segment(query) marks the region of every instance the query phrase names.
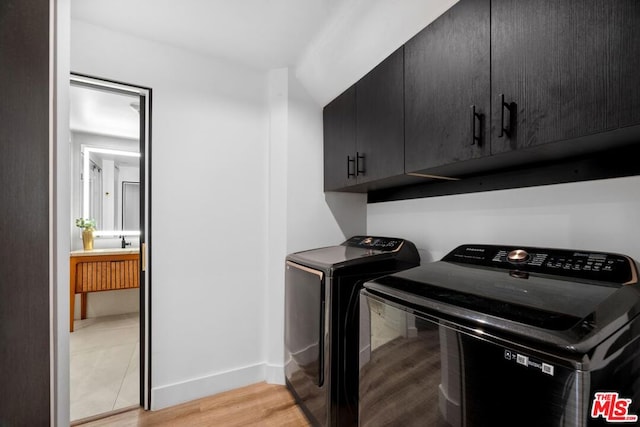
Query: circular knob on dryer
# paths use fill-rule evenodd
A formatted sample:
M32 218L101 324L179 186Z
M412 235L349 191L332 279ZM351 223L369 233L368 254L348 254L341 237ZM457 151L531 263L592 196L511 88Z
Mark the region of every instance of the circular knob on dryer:
M512 262L523 262L529 259L529 255L525 250L519 249L515 249L517 250L513 250L507 255L507 259Z

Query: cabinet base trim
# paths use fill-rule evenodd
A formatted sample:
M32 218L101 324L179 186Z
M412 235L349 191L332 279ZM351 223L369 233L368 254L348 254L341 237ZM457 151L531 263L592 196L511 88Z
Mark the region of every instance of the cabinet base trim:
M406 175L418 177L420 177L432 179L447 180L452 181L456 181L460 180L460 178L448 177L443 176L426 174L416 173L406 173Z
M432 181L414 185L369 191L367 202L372 203L481 192L519 188L603 179L617 178L640 175L640 164L637 160L640 156L640 145L633 146L592 155L587 155L561 161L534 164L526 166L500 170L493 173L487 173L467 176L457 181Z

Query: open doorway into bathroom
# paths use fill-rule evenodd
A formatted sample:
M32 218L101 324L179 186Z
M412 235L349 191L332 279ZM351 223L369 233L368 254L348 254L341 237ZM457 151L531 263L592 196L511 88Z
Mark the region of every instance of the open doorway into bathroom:
M150 371L150 262L150 171L151 89L73 73L70 82L70 157L71 209L73 222L70 226L71 240L70 267L70 418L74 423L141 406L149 409Z

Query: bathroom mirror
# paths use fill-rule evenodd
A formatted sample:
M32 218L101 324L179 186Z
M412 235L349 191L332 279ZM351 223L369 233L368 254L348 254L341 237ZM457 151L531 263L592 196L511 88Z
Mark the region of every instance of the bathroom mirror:
M140 234L138 225L139 221L139 170L140 152L98 147L82 146L82 217L96 219L96 227L95 236L136 236Z
M140 137L139 95L112 88L104 88L86 85L79 76L71 79L70 96L70 125L71 135L70 146L72 161L73 186L72 191L72 218L90 218L96 221L95 237L103 237L140 236L140 194L139 190L140 174ZM79 239L79 231L73 226L74 242Z

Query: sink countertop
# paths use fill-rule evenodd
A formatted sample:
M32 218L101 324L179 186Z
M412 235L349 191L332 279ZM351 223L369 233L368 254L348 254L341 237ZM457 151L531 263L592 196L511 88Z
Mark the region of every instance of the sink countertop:
M137 247L135 248L124 248L126 249L118 248L110 248L87 250L78 250L70 252L70 257L85 256L113 255L124 254L135 254L139 252L141 248Z

